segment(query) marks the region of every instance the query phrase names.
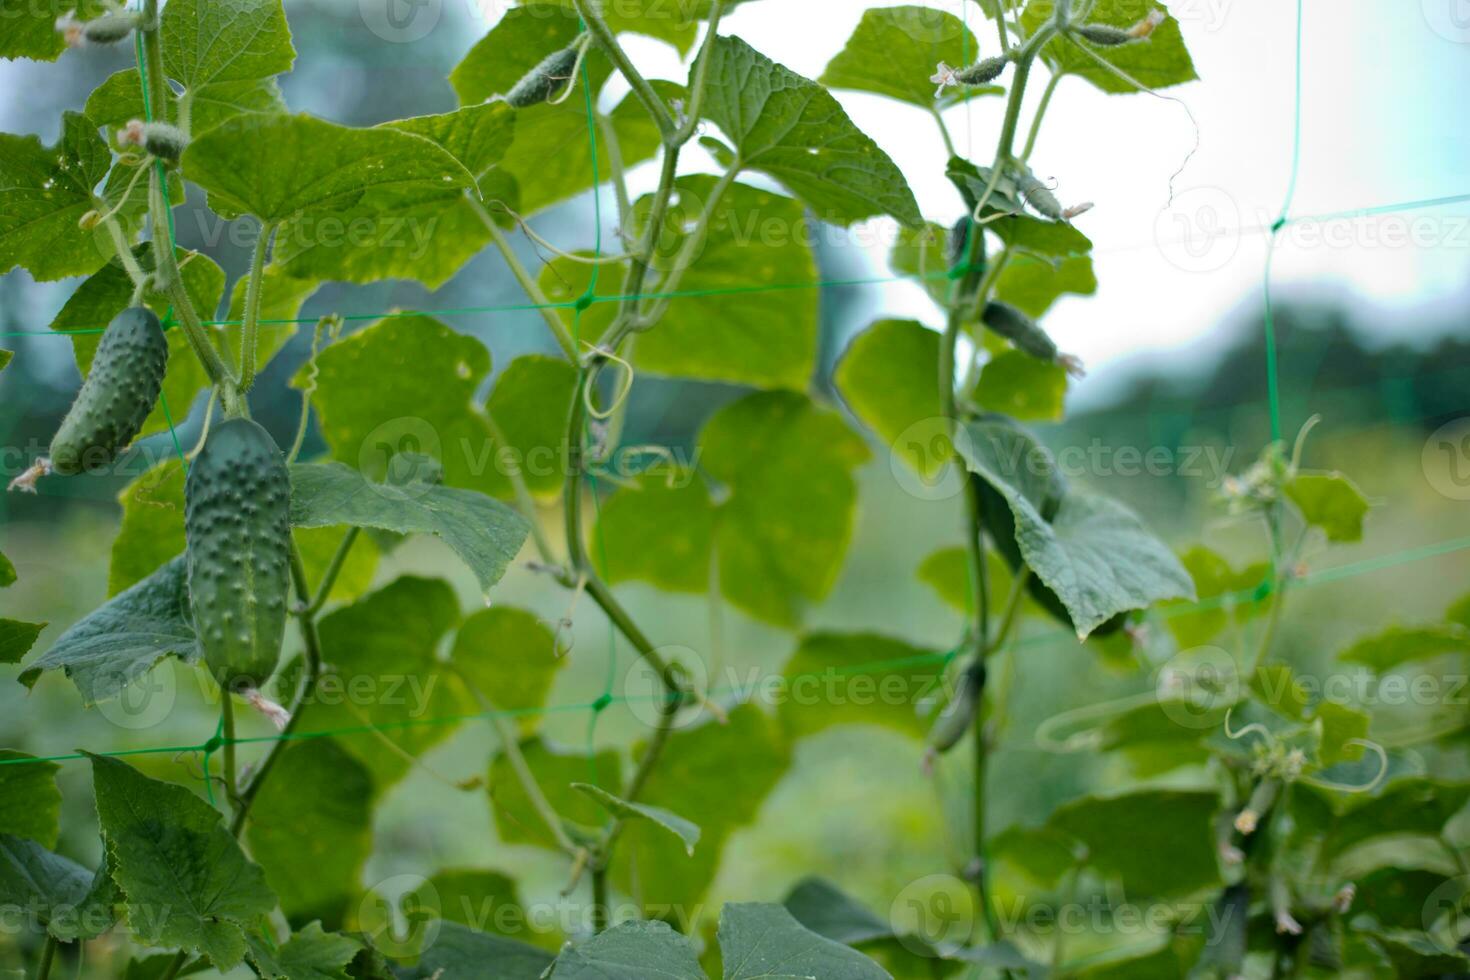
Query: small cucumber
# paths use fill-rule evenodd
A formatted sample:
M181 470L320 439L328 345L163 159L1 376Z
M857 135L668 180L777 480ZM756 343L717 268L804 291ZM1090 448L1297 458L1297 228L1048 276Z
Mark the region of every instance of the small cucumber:
M581 42L575 42L565 48L550 54L513 86L504 98L513 109L524 109L547 102L571 82L573 73L581 53Z
M213 428L189 470L185 490L185 520L189 593L195 628L203 658L223 690L243 694L260 689L276 669L285 630L290 570L289 477L283 456L271 436L255 422L236 417Z
M50 445L50 470L67 476L107 466L134 440L158 400L167 364L168 345L158 318L146 308L128 308L116 316L104 332L85 381Z

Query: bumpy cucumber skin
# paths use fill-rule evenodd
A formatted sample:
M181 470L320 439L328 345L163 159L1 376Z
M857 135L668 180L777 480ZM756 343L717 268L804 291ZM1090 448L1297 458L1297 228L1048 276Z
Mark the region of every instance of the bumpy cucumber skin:
M578 57L578 47L574 44L549 55L514 86L506 96L507 103L514 109L522 109L547 102L571 81L570 76Z
M203 658L222 688L236 693L263 687L277 666L285 629L290 570L289 479L283 455L270 435L253 421L236 417L213 428L189 470L185 490L188 581L194 624Z
M168 345L158 318L146 308L128 308L115 317L104 332L88 374L72 406L53 439L49 452L51 467L57 474L70 475L108 465L138 434L159 397L168 359Z

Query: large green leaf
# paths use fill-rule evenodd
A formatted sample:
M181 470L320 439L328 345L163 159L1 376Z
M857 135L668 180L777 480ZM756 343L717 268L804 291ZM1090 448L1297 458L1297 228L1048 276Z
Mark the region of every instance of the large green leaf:
M1018 253L1010 258L996 280L995 298L1011 305L1034 318L1040 318L1063 294L1092 295L1098 290L1091 256L1075 255L1054 261Z
M1019 350L1010 349L993 356L983 367L971 396L979 407L1023 421L1058 421L1063 417L1068 383L1067 371L1062 365L1038 359Z
M370 482L358 471L339 463L322 464L296 464L291 469L291 524L304 527L356 526L409 534L433 534L445 542L474 572L482 590L487 594L503 575L529 534L529 521L508 505L474 491L417 483L400 486Z
M371 773L375 788L384 789L407 773L409 760L451 736L457 719L473 709L450 673L436 658L438 643L459 621L458 600L443 580L403 577L322 619L319 628L324 662L331 668L301 712L301 731L347 730L339 745Z
M924 703L940 698L945 666L942 657L894 639L871 633L821 633L805 635L783 671L785 694L778 713L785 728L794 738L812 735L834 726L850 724L874 724L921 738L931 723L919 712Z
M1144 608L1166 599L1194 599L1193 582L1169 549L1146 529L1131 510L1109 498L1072 491L1064 499L1051 525L1035 519L1036 515L1018 519L1017 539L1027 564L1064 604L1081 638L1121 613Z
M1197 80L1192 60L1184 44L1178 20L1170 16L1157 26L1148 40L1112 47L1090 47L1096 55L1148 87L1157 89ZM1042 58L1055 69L1084 78L1105 92L1119 94L1138 92L1137 88L1100 65L1067 39L1055 39L1043 49ZM1164 3L1139 4L1133 0L1095 0L1086 21L1127 29L1155 8L1168 13ZM1029 0L1021 16L1021 26L1028 35L1034 33L1038 27L1052 18L1056 0Z
M553 980L688 980L706 980L693 947L688 939L662 921L628 921L577 945L570 946L558 957L550 975Z
M115 697L127 686L169 655L191 662L199 656L188 605L185 562L181 556L165 564L152 575L93 611L71 626L44 655L31 663L19 676L20 682L31 688L45 670L62 669L75 683L86 706Z
M270 980L350 980L349 966L364 948L361 942L350 936L326 932L320 923L313 922L294 934L278 948L273 948L252 934L249 938L251 960L261 976Z
M1328 829L1323 846L1327 855L1339 855L1366 842L1387 836L1425 835L1439 838L1449 820L1470 800L1470 787L1424 777L1402 780L1351 806L1334 820Z
M105 7L101 0L0 0L0 22L6 26L0 34L0 58L9 59L22 58L53 61L67 48L63 36L56 28L57 19L70 11L79 20L86 20L104 13Z
M519 936L535 930L536 924L527 921L515 881L506 875L496 871L457 868L438 871L400 904L416 903L416 907L447 921L507 936Z
M1447 654L1470 654L1470 628L1451 623L1416 627L1393 626L1379 633L1360 639L1337 656L1343 663L1360 664L1380 674L1394 670L1407 663L1431 659Z
M296 57L281 0L235 0L227 4L212 3L207 0L171 0L163 9L161 28L164 72L184 89L166 112L154 107L155 116L175 118L196 136L244 113L282 112L286 109L274 77L290 70ZM96 118L98 114L89 98L88 114ZM132 92L140 93L134 74Z
M601 508L598 533L607 556L604 572L612 583L637 579L674 592L703 592L709 585L710 557L715 531L715 511L706 482L696 472L680 467L665 475L657 473L641 476L608 498Z
M294 925L320 920L330 928L339 928L361 888L361 874L372 849L372 823L373 787L370 773L332 738L318 738L286 745L252 807L248 836L251 853L265 871L267 881L278 896L283 912Z
M63 114L61 139L55 146L45 147L38 137L0 133L0 192L6 203L0 214L0 275L17 266L25 267L36 279L46 281L96 272L116 253L109 236L101 228L90 232L79 230L78 221L84 214L98 208L100 199L92 191L108 175L112 155L87 117L74 111Z
M1085 844L1088 865L1125 883L1132 897L1181 897L1218 886L1220 874L1216 854L1214 822L1221 803L1214 793L1180 790L1142 790L1117 796L1085 796L1058 809L1047 825Z
M489 964L494 964L493 973L494 980L540 980L555 959L552 954L532 946L502 937L475 931L453 922L442 922L439 927L435 942L425 951L415 966L396 973L400 980L452 980L490 977Z
M53 853L33 840L0 832L0 908L10 923L34 921L46 926L51 935L65 941L94 937L110 927L114 919L113 907L119 899L105 867L96 873L63 856Z
M661 828L642 821L629 823L613 870L620 887L631 888L635 879L644 893L677 907L696 908L719 870L722 849L733 834L754 820L763 802L786 772L790 762L790 749L774 722L751 704L730 711L728 724L708 723L673 733L639 800L642 804L670 809L702 828L700 845L691 858L681 842Z
M313 403L333 458L357 469L372 481L385 478L391 457L409 451L441 460L445 484L506 497L511 493L508 478L498 468L496 451L485 419L474 405L475 395L490 371L490 356L483 344L434 320L417 316L393 316L378 322L326 348L317 358L318 375ZM307 383L305 368L292 382L299 387Z
M1330 542L1354 542L1362 539L1364 519L1370 508L1368 500L1349 478L1339 473L1302 473L1293 477L1285 487L1286 494L1299 509L1305 521L1310 525L1322 528Z
M373 189L354 207L340 215L341 234L311 234L312 230L327 231L326 223L293 223L283 228L277 238L275 261L292 274L309 278L365 283L392 278L416 279L431 288L439 288L488 243L491 235L463 190L456 186L403 188L396 185ZM515 114L505 103L497 102L465 107L450 113L399 120L381 126L426 138L458 161L478 182L469 194L494 186L494 180L482 180L505 155L513 139Z
M940 336L915 320L878 320L851 341L834 374L835 385L854 414L879 437L893 455L928 479L944 471L952 463L953 451L942 415L938 384Z
M857 495L852 471L869 457L866 447L836 414L820 408L805 396L790 391L754 394L729 405L712 417L701 437L703 467L730 492L717 511L719 572L722 589L731 602L760 619L784 626L796 626L805 603L825 598L835 582L851 536Z
M59 832L60 794L55 782L55 774L61 769L56 763L37 759L25 753L8 749L0 749L0 833L26 838L48 847L54 847Z
M1013 524L1014 550L1064 608L1081 639L1121 613L1172 598L1194 598L1193 582L1173 554L1120 502L1063 487L1049 457L1038 457L1035 445L1020 430L993 420L968 424L958 447L971 469L1004 501Z
M1181 648L1187 649L1209 642L1230 623L1242 623L1261 612L1261 605L1252 594L1266 578L1266 569L1261 566L1251 566L1237 572L1222 556L1203 546L1196 546L1181 554L1180 561L1193 580L1198 603L1170 602L1163 607L1166 622Z
M306 115L258 114L237 117L192 140L182 159L184 175L207 190L211 209L228 219L250 214L269 224L294 219L281 233L287 239L320 240L339 231L345 216L363 198L399 202L474 187L474 177L454 157L428 139L392 128L352 129Z
M192 90L188 103L190 112L189 127L193 135L201 134L237 116L248 113L282 113L287 107L274 77L250 80L211 83ZM86 115L99 126L119 127L131 120L145 117L141 86L137 68L127 68L113 74L90 94L85 105ZM158 117L177 118L179 99L171 88L168 93L168 109Z
M72 294L50 325L52 331L70 332L78 368L85 377L102 337L98 332L130 304L134 286L120 264L113 261L92 275ZM169 349L168 365L159 403L152 410L139 433L141 437L183 424L197 395L210 385L207 374L191 348L184 331L173 324L165 333ZM176 254L186 292L202 317L212 318L219 306L225 283L225 272L206 255L179 249ZM258 354L259 364L266 364L289 334L283 331L271 331L263 337ZM150 290L144 295L144 303L162 318L173 305L166 295ZM135 250L142 268L152 269L151 246L140 246ZM212 330L220 343L230 343L228 334Z
M260 80L291 70L295 53L281 0L234 0L226 5L205 0L170 0L163 10L161 26L164 72L183 86L186 94L212 84Z
M29 622L0 617L0 664L18 664L29 651L42 631L49 624ZM0 588L11 586L16 580L16 573L13 564L0 552ZM10 358L10 351L0 351L0 370L7 364Z
M609 554L609 573L613 580L642 579L675 591L703 591L708 585L711 548L717 553L720 587L727 600L757 618L781 626L797 626L806 603L824 598L834 582L850 539L856 491L850 472L867 458L866 448L838 417L793 391L752 394L719 410L711 419L701 439L700 459L703 469L728 490L727 498L716 507L704 482L683 468L645 477L612 496L604 510L601 527Z
M151 779L117 759L91 755L99 820L114 866L114 877L126 895L130 923L142 943L182 948L208 956L215 966L224 970L241 962L246 951L243 929L276 905L261 868L249 861L223 823L221 814L182 786Z
M961 20L949 12L928 7L907 5L866 10L860 23L844 48L827 66L819 81L831 88L871 92L925 108L955 103L979 93L992 94L1003 90L994 86L949 89L937 96L935 83L929 81L940 61L956 68L971 64L979 59L980 45Z
M887 972L859 952L815 933L801 925L785 907L773 904L729 903L723 909L718 930L724 980L753 980L777 977L840 977L844 980L893 980Z
M544 706L557 672L569 661L558 648L556 635L534 614L526 610L497 605L474 613L465 619L455 639L450 658L466 679L499 710L526 714L521 726L528 729L534 727L535 718L530 714Z
M711 52L705 116L721 128L732 141L741 167L758 170L780 181L817 213L822 221L845 226L875 215L889 214L910 227L923 223L917 205L904 177L889 157L853 124L834 97L821 86L768 59L738 37L720 37Z
M576 369L567 361L559 357L532 354L520 357L510 363L498 377L485 408L495 427L505 440L496 457L498 470L508 477L518 468L529 491L534 495L553 496L560 493L565 477L564 457L561 448L565 440L566 420L576 386Z

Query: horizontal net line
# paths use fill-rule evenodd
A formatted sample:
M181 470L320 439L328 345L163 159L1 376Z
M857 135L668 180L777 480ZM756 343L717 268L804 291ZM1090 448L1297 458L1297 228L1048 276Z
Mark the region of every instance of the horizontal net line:
M536 717L562 713L599 712L612 704L655 703L665 699L666 695L654 694L643 696L606 696L591 702L490 711L425 719L413 719L314 731L235 738L230 742L240 745L312 740L328 737L454 725L497 717L510 718ZM1336 582L1387 569L1470 549L1469 535L1308 573L1294 580L1294 585L1303 587ZM959 646L948 651L881 660L783 677L787 684L834 675L861 675L916 666L935 666L950 663L963 648ZM1195 602L1163 605L1149 614L1165 620L1266 599L1271 590L1268 580L1260 585ZM102 751L93 755L117 757L193 752L211 752L222 743L214 738L199 744ZM1067 642L1077 643L1075 636L1065 631L1051 631L1005 644L1001 649L1032 649ZM78 752L42 757L26 757L0 760L0 766L84 760L88 756ZM751 692L761 688L761 680L749 684L710 689L709 695Z
M864 277L787 283L755 284L704 290L688 290L588 297L593 304L652 299L681 299L878 285L906 282L941 282L952 278L950 270L926 274ZM455 316L550 310L575 310L579 305L579 299L560 302L504 304L421 310L394 310L379 312L341 314L342 319L353 322L416 317ZM1372 217L1470 202L1469 193L1286 218L1282 227L1361 217ZM0 337L93 335L105 332L106 325L62 330L26 330L0 331ZM1165 244L1179 244L1187 239L1095 248L1088 254L1101 255L1137 251ZM1272 231L1272 225L1247 225L1212 233L1217 237L1235 237ZM320 316L289 318L263 318L257 322L262 326L299 325L318 322ZM206 327L239 327L243 321L236 319L202 320Z

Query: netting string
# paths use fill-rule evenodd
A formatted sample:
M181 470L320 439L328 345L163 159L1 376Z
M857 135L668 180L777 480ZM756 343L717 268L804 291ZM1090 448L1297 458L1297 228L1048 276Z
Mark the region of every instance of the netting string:
M873 286L910 282L945 282L950 277L947 271L920 274L863 277L644 293L628 296L622 294L584 295L575 300L543 303L520 303L343 314L342 320L353 322L421 317L447 317L550 310L575 310L580 306L648 299L680 300L759 293ZM1470 193L1360 207L1318 214L1277 218L1278 230L1315 223L1371 217L1470 203ZM105 331L105 325L79 328L0 331L0 337L58 337L99 334ZM260 318L259 326L293 326L318 322L319 316L285 318ZM1090 254L1105 255L1156 247L1174 242L1155 242L1093 249ZM1272 231L1274 224L1270 225L1244 225L1218 234L1222 237ZM239 327L243 321L236 319L201 320L206 327ZM165 326L171 328L174 324L171 319Z

